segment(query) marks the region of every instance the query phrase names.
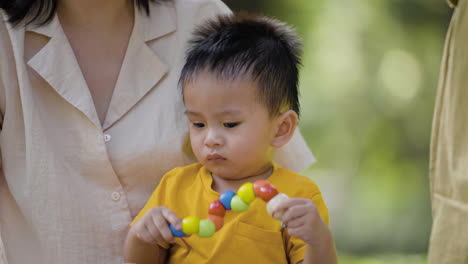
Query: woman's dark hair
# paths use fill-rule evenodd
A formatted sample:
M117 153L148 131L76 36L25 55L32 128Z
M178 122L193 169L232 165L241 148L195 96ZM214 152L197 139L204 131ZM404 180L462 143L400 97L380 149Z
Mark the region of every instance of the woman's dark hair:
M49 23L53 18L55 14L58 4L58 0L0 0L0 9L4 10L8 16L8 21L14 25L22 23L27 24L43 25ZM139 9L141 9L145 11L148 16L150 12L150 7L149 9L150 2L158 2L158 0L128 0L134 2L135 2ZM165 0L159 0L160 2Z

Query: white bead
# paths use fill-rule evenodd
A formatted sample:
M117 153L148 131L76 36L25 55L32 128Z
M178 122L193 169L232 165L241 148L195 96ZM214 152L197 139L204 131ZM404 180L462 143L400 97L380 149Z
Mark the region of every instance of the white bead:
M274 216L273 213L280 203L285 200L289 198L286 194L282 193L279 193L270 200L267 204L267 210L269 215L276 219L281 220L282 216L283 216L283 212L275 212Z

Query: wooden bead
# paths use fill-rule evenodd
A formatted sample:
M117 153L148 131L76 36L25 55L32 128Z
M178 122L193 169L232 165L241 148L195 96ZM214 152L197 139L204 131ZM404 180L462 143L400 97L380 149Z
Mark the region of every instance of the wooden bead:
M239 212L243 212L249 209L249 204L245 203L238 195L236 195L232 198L231 203L231 207L233 211Z
M223 227L224 221L223 217L222 217L215 215L208 215L207 220L208 220L212 221L215 225L216 231L220 230Z
M171 223L170 226L169 225L172 235L175 237L184 237L187 235L181 230L177 230Z
M279 193L276 188L272 184L265 180L258 180L253 183L254 192L256 196L267 202Z
M275 212L279 204L283 201L289 198L286 194L282 193L280 193L271 199L267 204L267 210L269 215L276 219L281 220L284 212L283 211L279 212Z
M232 198L237 194L234 191L230 190L227 191L220 195L219 200L222 204L226 210L231 210L231 202Z
M216 229L215 225L212 221L204 219L199 221L199 228L198 235L203 238L207 238L213 236L213 235L216 231Z
M170 225L171 234L175 237L181 237L194 234L198 234L200 237L205 238L213 236L215 232L221 229L224 224L224 217L226 213L226 210L233 210L237 212L244 212L250 207L250 203L257 197L258 197L267 202L267 210L270 215L275 218L281 220L284 212L277 212L276 209L281 202L289 198L285 193L278 194L278 190L272 184L265 180L259 180L252 183L244 183L239 189L237 194L231 190L225 192L220 195L219 200L216 200L210 203L208 211L209 214L207 219L201 220L194 216L187 217L182 220L182 230L178 230L172 225Z
M255 199L255 195L253 185L251 182L246 182L248 183L245 183L238 189L237 194L245 203L249 204Z
M190 235L197 233L198 233L199 229L199 218L194 216L190 216L185 218L182 220L182 230L185 234Z
M226 210L222 203L218 200L214 200L210 205L208 211L208 213L212 215L216 215L222 217L226 216L225 215Z

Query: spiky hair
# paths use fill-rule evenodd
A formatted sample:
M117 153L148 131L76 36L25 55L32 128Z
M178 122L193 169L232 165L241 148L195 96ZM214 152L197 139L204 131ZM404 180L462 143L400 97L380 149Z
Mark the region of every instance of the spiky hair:
M213 74L218 78L228 81L238 78L249 78L257 83L259 97L266 105L271 115L279 114L285 106L293 110L299 115L298 84L298 76L300 64L301 44L293 29L284 23L274 19L260 16L240 15L223 15L210 20L196 29L190 43L190 47L187 53L186 61L181 73L179 83L183 90L184 85L194 80L199 73L206 72Z

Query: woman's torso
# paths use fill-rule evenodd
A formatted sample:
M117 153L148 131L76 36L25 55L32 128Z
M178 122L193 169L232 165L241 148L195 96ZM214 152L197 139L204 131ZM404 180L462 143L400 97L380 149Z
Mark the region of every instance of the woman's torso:
M0 24L0 69L2 85L0 103L3 119L0 140L2 155L2 172L0 190L0 230L9 264L34 262L61 263L122 263L121 252L128 225L142 207L164 173L174 167L192 162L191 156L186 150L186 126L180 94L177 88L178 74L183 62L185 45L194 24L220 12L229 12L225 6L216 1L176 1L151 6L151 18L136 12L135 24L104 121L101 126L92 97L72 49L57 18L46 26L35 28L31 26L11 28L4 23ZM45 39L47 43L29 58L25 58L25 46L40 39Z

